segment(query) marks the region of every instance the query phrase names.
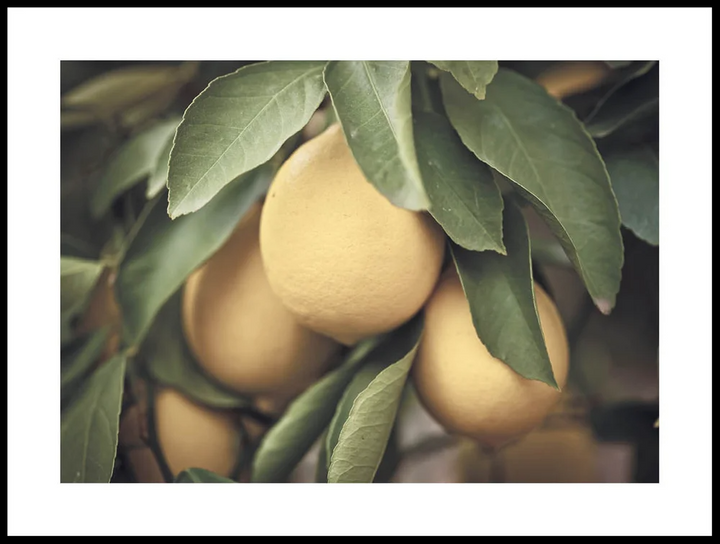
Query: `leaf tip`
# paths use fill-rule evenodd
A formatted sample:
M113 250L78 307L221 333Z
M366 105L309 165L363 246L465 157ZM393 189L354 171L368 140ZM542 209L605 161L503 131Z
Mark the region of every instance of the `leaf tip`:
M612 301L608 299L604 298L594 298L593 301L596 306L602 314L606 315L610 314L612 310L614 305Z

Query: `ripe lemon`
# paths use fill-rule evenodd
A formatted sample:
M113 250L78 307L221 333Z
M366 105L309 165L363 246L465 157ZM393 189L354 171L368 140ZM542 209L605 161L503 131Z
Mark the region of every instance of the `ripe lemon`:
M528 432L541 423L560 397L560 392L545 383L523 378L508 366L492 356L477 335L473 325L470 310L457 274L452 270L443 275L425 310L425 327L417 357L413 365L413 378L419 398L430 414L450 432L472 438L487 446L498 447ZM560 387L564 386L567 378L569 354L565 329L556 307L547 294L536 283L535 292L539 316L555 378Z
M183 295L183 321L186 338L200 365L219 381L236 390L250 394L264 393L293 394L317 379L330 365L339 344L300 325L273 293L265 276L259 246L260 205L256 205L248 213L222 248L187 279Z
M154 412L156 436L164 457L171 472L176 476L182 471L191 468L201 468L212 471L222 476L230 477L238 460L241 442L235 418L231 413L212 410L195 403L179 392L170 388L163 388L156 391Z
M280 168L270 188L262 214L260 240L262 255L270 285L280 299L302 324L349 346L366 337L393 329L409 319L421 308L430 295L439 275L444 253L444 233L428 214L410 211L394 206L364 177L347 144L341 127L335 124L297 149Z

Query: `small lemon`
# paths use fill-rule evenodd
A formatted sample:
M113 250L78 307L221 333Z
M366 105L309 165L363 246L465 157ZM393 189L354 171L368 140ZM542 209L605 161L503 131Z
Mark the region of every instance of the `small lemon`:
M498 447L528 432L540 424L559 399L560 392L547 384L523 378L503 362L493 357L479 338L473 325L469 305L458 277L453 269L443 275L425 310L425 328L412 373L418 396L430 414L450 432L472 438L487 446ZM557 309L547 294L536 283L535 292L540 320L555 378L560 388L566 384L569 354L565 329Z

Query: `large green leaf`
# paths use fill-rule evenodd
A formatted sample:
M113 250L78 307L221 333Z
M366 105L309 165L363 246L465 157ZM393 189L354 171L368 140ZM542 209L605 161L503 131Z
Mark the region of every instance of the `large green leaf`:
M62 414L61 429L61 482L87 482L108 483L112 475L118 440L118 430L126 362L124 355L116 355L96 371L88 380L80 397Z
M110 161L106 169L100 178L96 189L91 198L90 209L94 217L100 217L108 210L116 197L151 174L155 169L167 141L172 138L179 121L179 117L173 117L156 123L128 140L118 151Z
M179 65L155 64L148 63L128 66L105 72L84 82L63 95L62 99L61 126L65 128L81 127L101 121L119 121L125 126L132 126L163 110L173 99L182 86L195 76L199 63L192 62Z
M453 76L467 91L471 93L478 99L484 99L487 85L491 82L498 70L498 61L428 61L442 70L450 72Z
M379 373L355 399L340 432L329 463L328 483L371 483L383 458L395 420L405 384L418 347L422 330L422 319L420 315L408 325L403 347L407 348L408 340L415 340L402 356L395 350L394 355L399 358Z
M628 74L615 85L598 103L595 108L585 120L588 132L595 138L601 138L609 135L631 121L652 114L657 113L659 104L659 69L656 62L650 61L628 68Z
M339 436L344 424L349 416L353 404L360 393L365 390L368 386L387 365L384 361L372 360L362 367L355 375L350 383L345 390L337 406L333 417L330 423L324 440L321 449L324 449L325 471L329 468L332 453L338 441Z
M492 252L471 252L451 243L452 253L466 297L469 303L474 326L478 336L491 354L508 365L519 374L528 379L538 380L557 388L556 383L540 325L535 300L528 229L522 213L514 202L507 199L503 225L507 255L503 256Z
M312 446L325 429L332 418L336 406L346 387L359 367L366 362L368 354L378 345L379 337L374 337L358 344L348 355L342 364L310 387L294 400L286 410L283 416L269 430L261 442L254 458L251 478L253 482L284 482L297 464Z
M169 138L164 147L153 170L148 179L146 191L146 198L151 199L161 192L167 185L170 153L173 146L173 139Z
M88 297L95 285L103 269L103 264L96 261L71 257L61 256L61 320L65 322L84 309Z
M245 66L231 74L215 79L188 107L178 128L170 158L168 179L169 195L168 215L173 218L196 211L206 204L227 184L240 175L269 160L289 137L303 128L320 104L326 92L322 79L324 62L306 61L274 61Z
M415 150L411 109L411 75L409 61L342 61L328 63L324 72L324 80L331 97L336 114L356 161L369 181L395 205L413 210L425 210L429 204L421 179Z
M208 377L199 367L186 343L182 327L181 314L181 296L178 292L163 306L149 331L140 353L146 372L153 381L176 389L185 395L203 404L221 409L242 407L249 405L249 400L241 395L225 388Z
M61 388L64 389L75 382L89 371L102 352L109 333L109 327L99 329L91 335L76 349L71 351L67 356L63 356L61 360Z
M640 238L653 245L659 245L659 165L658 158L652 149L647 145L633 149L613 152L604 158L612 181L613 188L618 200L622 221L625 226L630 229Z
M503 203L500 192L487 165L479 161L463 144L447 120L441 115L419 112L415 117L415 131L419 162L426 190L430 200L430 212L454 242L468 249L481 251L490 249L505 254L502 237L502 217Z
M174 480L174 483L235 483L234 481L208 470L200 468L192 468L181 471Z
M510 70L500 69L488 89L485 100L479 101L467 92L449 75L443 74L441 82L446 112L465 145L481 159L514 182L514 186L536 209L559 239L595 303L602 312L609 313L614 306L620 283L623 254L619 212L606 169L594 143L572 111L553 98L537 83Z
M266 191L274 171L273 165L267 164L243 175L228 185L200 212L173 221L169 219L162 204L155 206L130 246L120 267L117 283L118 300L123 312L124 335L127 342L133 344L139 342L159 309L183 283L189 274L221 247L250 206Z

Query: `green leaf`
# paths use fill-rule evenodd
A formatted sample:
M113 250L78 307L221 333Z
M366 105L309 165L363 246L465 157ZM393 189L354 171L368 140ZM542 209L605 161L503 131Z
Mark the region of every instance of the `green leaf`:
M487 85L491 82L498 70L498 61L429 61L440 69L451 73L454 78L469 92L482 101L485 97Z
M139 119L147 119L147 115L138 115L141 111L153 106L153 112L158 112L160 107L169 104L182 86L195 76L198 64L193 62L179 65L147 64L135 65L105 72L79 85L65 94L62 98L61 127L66 128L81 127L101 121L109 121L120 115L124 125L129 126Z
M275 61L248 65L231 74L215 79L189 106L178 128L170 158L168 179L169 195L168 215L173 218L196 211L206 204L227 184L240 175L268 161L288 138L303 128L320 104L326 92L322 79L324 62L308 61Z
M442 74L441 83L447 113L464 144L482 160L514 182L515 189L533 205L560 241L598 308L608 314L614 306L620 283L623 253L619 213L607 171L594 143L571 110L550 96L535 82L507 69L500 69L488 89L485 100L478 101L448 75Z
M98 359L103 350L110 331L111 330L107 327L95 331L78 349L74 350L61 360L61 388L64 389L75 382L89 371L93 365Z
M378 345L379 337L373 337L356 345L340 366L326 375L306 390L291 403L281 418L270 428L260 444L253 461L251 481L256 482L284 482L295 467L323 432L332 418L336 405L357 369L366 362L368 354Z
M234 481L208 470L200 468L190 468L179 473L173 483L235 483Z
M123 312L124 335L127 342L132 345L139 342L160 308L183 283L188 275L221 247L245 213L266 191L274 171L273 165L268 164L245 174L228 185L200 212L173 221L168 218L163 206L158 205L154 207L129 248L120 268L117 283L118 301Z
M429 204L422 182L415 151L411 110L410 63L406 61L342 61L328 63L324 72L324 80L331 97L335 111L355 160L369 181L395 205L413 210L426 210Z
M66 322L84 309L88 297L95 285L103 269L103 263L91 260L61 256L61 321Z
M415 130L419 162L425 186L431 203L429 211L453 241L467 249L481 251L489 249L505 254L502 237L502 217L503 203L500 191L494 181L491 170L474 156L463 144L444 116L428 113L418 113L415 117Z
M178 125L179 118L173 117L157 123L128 140L118 151L110 161L105 171L98 181L98 185L91 199L90 206L92 215L97 218L105 214L116 197L152 173L156 166L168 139L171 139Z
M650 147L645 145L641 147L624 151L616 151L606 156L605 160L615 193L617 197L623 224L643 240L655 246L659 245L659 167L658 158Z
M515 203L508 198L503 225L507 256L486 252L472 252L451 244L452 253L466 297L469 303L473 322L478 336L492 356L504 362L523 377L544 382L553 387L557 387L538 316L533 285L528 228L522 213Z
M422 319L420 315L410 323L409 336L414 339L411 348L394 363L382 370L356 398L344 423L333 451L328 470L328 483L371 483L381 463L395 420L408 374L416 353L422 329Z
M146 196L147 199L151 199L157 195L166 187L168 175L170 153L173 146L173 139L169 138L166 143L150 176L147 183Z
M118 430L126 363L125 355L116 355L96 371L88 380L79 398L62 414L61 429L61 482L85 482L108 483L112 475L118 440Z
M531 254L533 260L546 265L565 267L571 267L572 265L559 242L556 238L538 238L531 238Z
M659 70L654 60L629 68L627 76L620 80L598 103L595 108L584 121L589 133L595 138L602 138L611 134L623 126L628 122L657 112L659 104Z
M178 291L163 307L154 322L140 351L140 355L147 373L153 381L174 388L189 397L205 405L221 409L236 408L249 405L248 399L221 386L204 373L195 360L186 342L181 322L181 296Z
M332 453L337 443L342 429L349 415L354 402L360 393L365 390L372 381L376 378L379 373L387 367L386 363L382 361L373 360L364 365L355 375L350 383L345 390L342 397L337 406L333 417L329 425L325 440L323 443L326 463L326 470L329 469Z

